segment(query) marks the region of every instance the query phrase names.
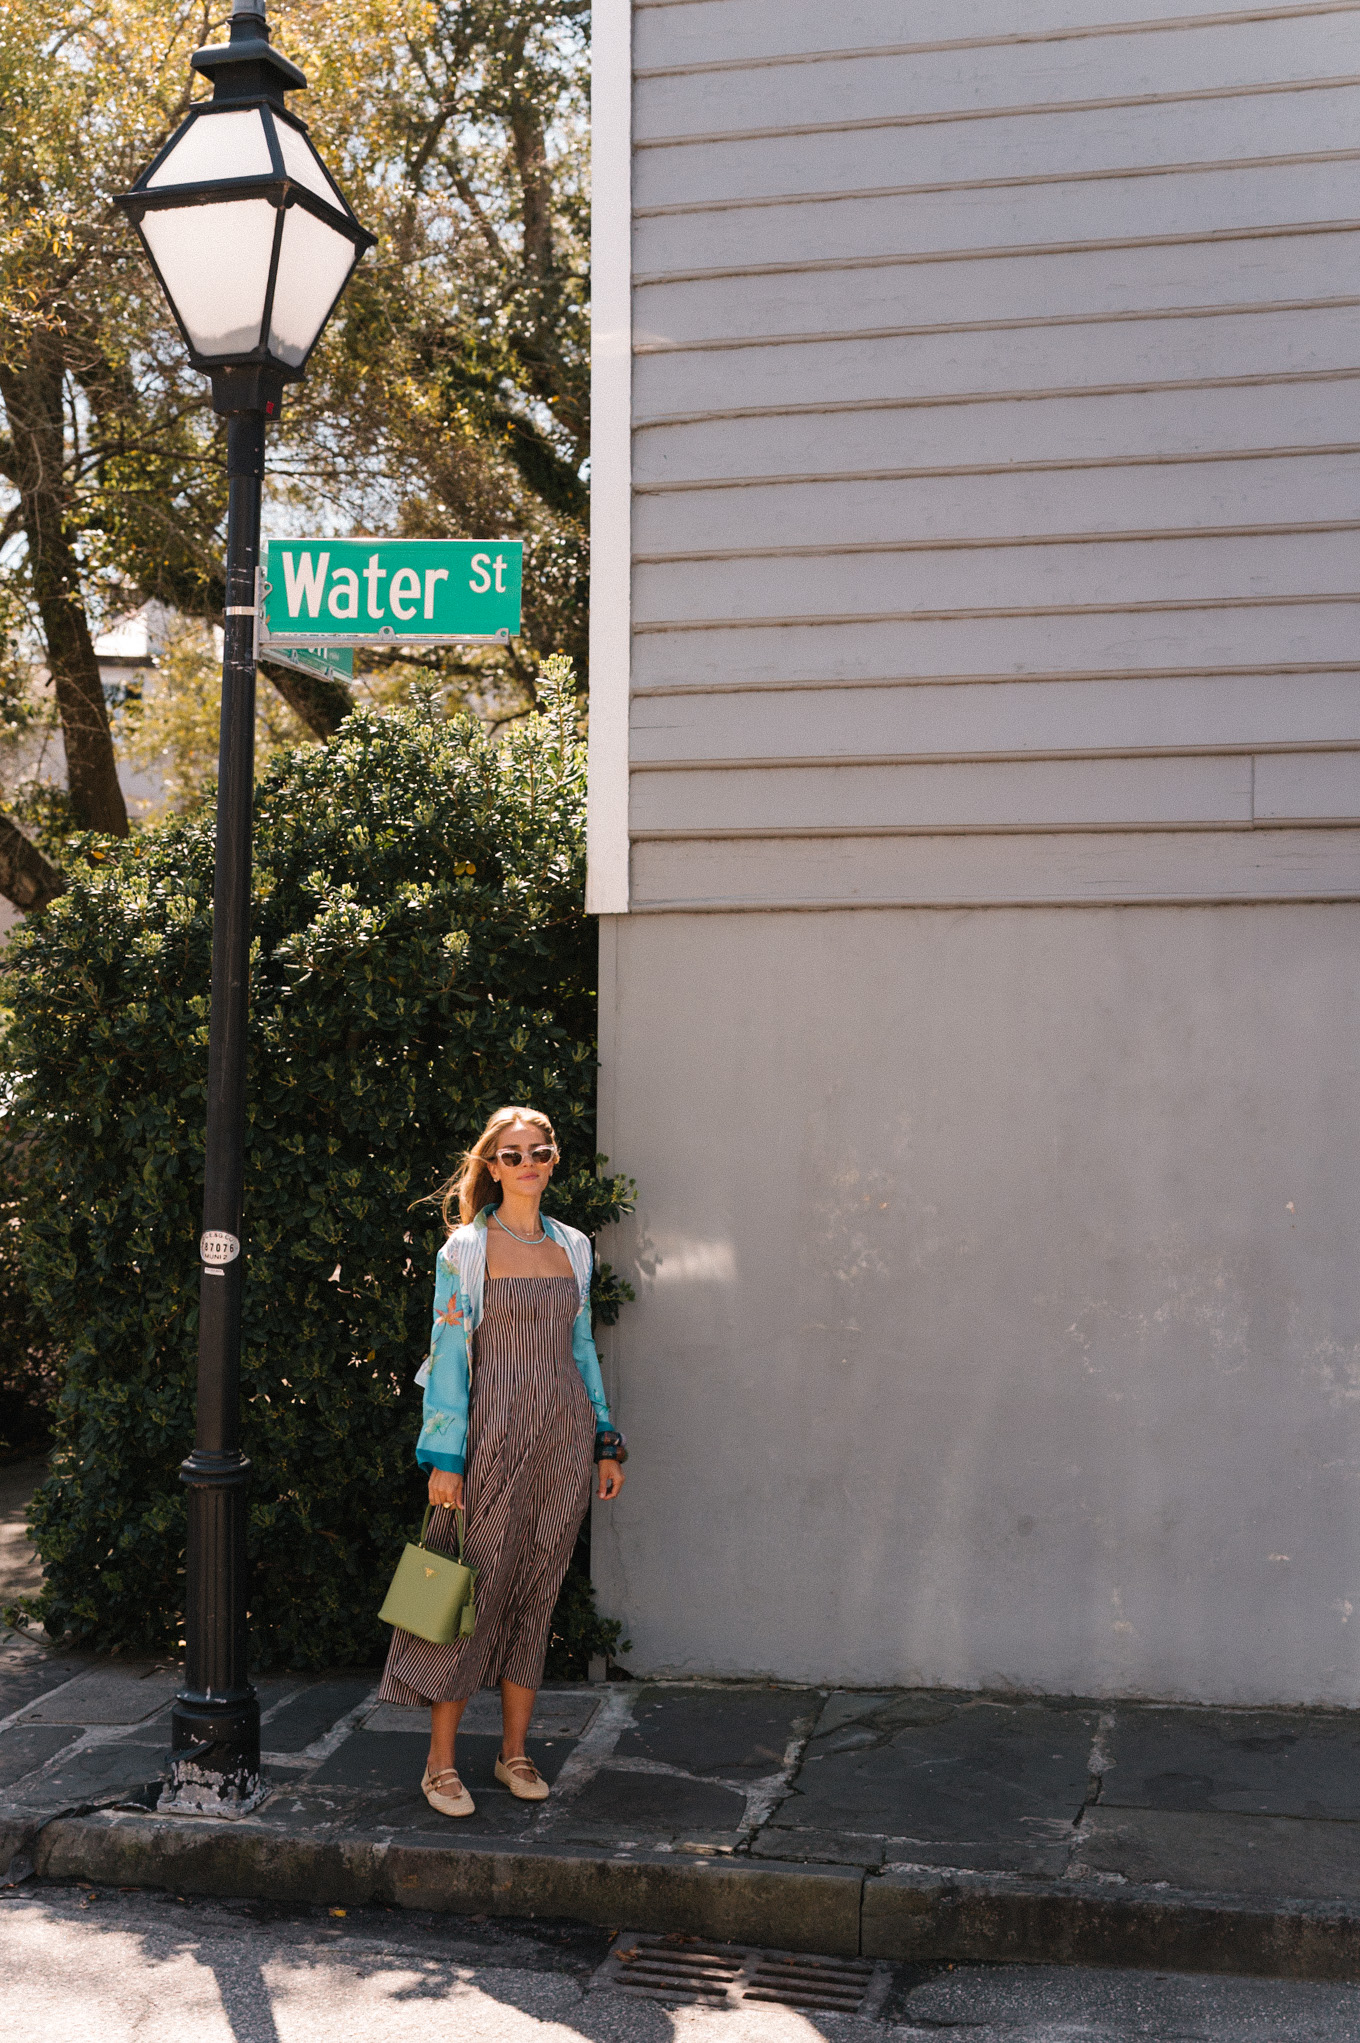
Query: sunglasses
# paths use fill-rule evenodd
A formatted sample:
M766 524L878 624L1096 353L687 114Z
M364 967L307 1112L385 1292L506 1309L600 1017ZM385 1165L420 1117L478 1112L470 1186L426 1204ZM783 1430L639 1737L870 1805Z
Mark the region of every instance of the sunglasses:
M514 1147L501 1149L496 1152L496 1159L507 1169L518 1169L527 1156L528 1161L539 1168L548 1165L555 1160L557 1153L552 1145L545 1144L532 1147L526 1152Z

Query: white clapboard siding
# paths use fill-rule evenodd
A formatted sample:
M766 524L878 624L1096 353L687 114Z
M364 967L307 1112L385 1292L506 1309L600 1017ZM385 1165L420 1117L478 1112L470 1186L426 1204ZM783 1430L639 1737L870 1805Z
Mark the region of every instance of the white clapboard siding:
M1300 727L1309 731L1308 744L1360 748L1360 649L1350 669L1328 673L1206 674L1120 679L861 686L677 691L634 698L631 752L638 768L730 762L735 756L777 765L806 760L965 759L969 757L1273 749L1297 746Z
M1197 91L1220 91L1258 84L1353 75L1356 65L1356 22L1351 11L1034 43L1007 43L879 50L791 65L754 63L723 69L641 75L635 91L635 123L648 138L737 133L845 121L948 114Z
M632 877L636 908L662 910L1129 903L1360 899L1360 829L1255 829L1230 830L983 833L975 834L639 841L633 852Z
M1135 459L1184 454L1202 457L1266 448L1347 446L1360 438L1360 369L1288 383L1262 380L1217 387L1192 378L1184 387L1094 387L1074 397L1037 392L1021 401L987 398L870 406L834 413L775 414L743 420L739 430L722 418L636 431L634 453L635 486L640 490L762 477L791 477L927 469L937 471L1071 461Z
M1193 755L1158 759L1135 758L768 768L733 768L720 773L678 770L636 776L632 825L638 834L796 834L842 830L850 813L858 830L936 831L1095 827L1168 827L1200 824L1243 825L1252 821L1252 765L1250 757Z
M1360 601L1360 531L1353 520L1347 529L1271 534L1240 533L1128 540L1102 536L1078 544L1060 540L996 545L987 538L940 546L775 556L710 557L699 564L683 560L639 565L633 575L636 625L779 621L798 617L849 622L864 615L947 610L956 613L1022 610L1343 596Z
M1148 24L1269 12L1270 7L1244 7L1243 0L1140 0L1136 13L1122 0L959 0L859 0L810 15L804 8L777 0L639 0L635 12L634 64L640 71L698 65L805 60L808 51L921 45L931 42L992 42L1128 32L1131 21ZM1292 17L1331 10L1306 4L1282 5L1275 12Z
M928 328L960 324L1066 318L1087 320L1161 312L1317 302L1360 289L1360 232L1328 222L1257 235L1235 229L1224 239L1210 221L1182 240L1047 249L894 258L821 270L796 269L638 286L635 301L636 336L643 347ZM721 403L721 368L715 372L714 407Z
M1360 641L1360 595L1351 601L1270 600L1256 604L1093 608L1075 612L925 613L841 624L791 624L686 629L635 627L633 678L636 687L792 683L888 678L1078 675L1263 671L1297 667L1338 668L1353 664Z
M640 418L693 415L712 401L715 372L720 374L723 409L736 412L774 406L817 407L830 389L854 392L858 401L918 399L997 390L1157 385L1177 381L1324 373L1341 365L1360 367L1360 294L1346 305L1175 319L1126 320L1102 326L1086 323L829 341L732 350L717 364L708 352L688 350L638 356L634 372L634 398Z
M1124 176L1136 183L1167 166L1193 167L1355 150L1358 86L1323 84L1293 90L1267 110L1258 89L1229 95L993 116L981 134L975 119L841 127L822 132L641 146L636 152L633 197L642 218L660 208L720 206L755 201L777 206L801 195L921 190L953 184L986 185L1033 179Z
M1138 530L1184 530L1233 524L1290 525L1360 517L1360 448L1359 443L1348 452L1205 461L1155 459L1138 466L1125 461L1096 467L836 479L666 490L637 496L632 532L639 560L744 547L816 545L831 535L840 544L902 540L916 543L984 533L1001 538Z
M857 830L917 832L1078 828L1129 828L1360 821L1360 751L1282 755L1204 754L1140 757L731 768L720 773L675 769L638 776L633 826L639 835L708 835L719 831L753 835L841 834L847 812L855 815Z
M1253 809L1257 822L1288 824L1302 821L1321 822L1360 819L1360 751L1310 754L1272 755L1255 761Z
M1003 248L1122 242L1202 233L1206 219L1216 233L1283 227L1314 220L1355 221L1360 215L1360 160L1348 159L1224 168L1188 176L1182 171L1136 179L1117 178L887 195L865 194L854 201L820 199L774 207L725 207L702 213L674 213L640 219L634 232L634 260L638 280L822 263Z
M644 0L634 8L631 904L640 911L764 906L1357 898L1360 887L1360 5L1166 7L1155 0L859 0L836 12L805 0Z

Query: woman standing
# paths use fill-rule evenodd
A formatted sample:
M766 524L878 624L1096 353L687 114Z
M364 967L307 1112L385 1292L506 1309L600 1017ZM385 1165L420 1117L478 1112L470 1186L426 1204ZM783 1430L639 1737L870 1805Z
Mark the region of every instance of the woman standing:
M504 1737L494 1774L517 1798L542 1800L550 1790L525 1752L525 1739L542 1675L550 1617L589 1501L591 1461L599 1463L598 1497L608 1502L623 1489L623 1440L612 1424L591 1331L589 1292L593 1252L584 1234L540 1214L540 1203L559 1155L551 1122L535 1109L498 1109L442 1194L445 1224L461 1218L438 1256L430 1357L416 1379L424 1385L424 1410L416 1460L429 1471L430 1545L452 1553L457 1543L455 1512L466 1504L465 1562L478 1571L476 1629L471 1637L440 1646L397 1628L378 1695L381 1701L431 1709L431 1743L422 1788L431 1806L449 1816L470 1815L475 1805L455 1770L455 1733L468 1698L479 1688L500 1683Z

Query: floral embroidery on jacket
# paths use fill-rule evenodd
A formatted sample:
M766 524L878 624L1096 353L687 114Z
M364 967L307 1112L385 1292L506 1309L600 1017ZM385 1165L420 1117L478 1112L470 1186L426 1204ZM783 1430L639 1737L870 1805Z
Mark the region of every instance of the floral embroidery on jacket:
M463 1322L463 1314L458 1308L456 1296L450 1298L443 1310L435 1315L435 1325L461 1326Z

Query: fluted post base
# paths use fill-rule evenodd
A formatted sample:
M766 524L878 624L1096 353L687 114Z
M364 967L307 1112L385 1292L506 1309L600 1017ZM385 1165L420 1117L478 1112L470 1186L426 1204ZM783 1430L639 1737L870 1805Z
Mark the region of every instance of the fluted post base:
M189 1488L186 1602L186 1683L174 1706L169 1781L159 1801L160 1809L243 1815L261 1800L259 1703L247 1673L246 1583L246 1509L250 1464L239 1452L214 1453L198 1449L181 1466L181 1477Z

